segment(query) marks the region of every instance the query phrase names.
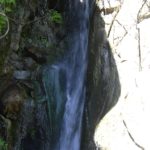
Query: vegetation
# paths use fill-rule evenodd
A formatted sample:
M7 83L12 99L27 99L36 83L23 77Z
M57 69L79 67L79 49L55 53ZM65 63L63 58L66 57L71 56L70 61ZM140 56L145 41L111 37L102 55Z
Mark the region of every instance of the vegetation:
M0 150L7 150L8 148L7 149L8 146L6 142L1 138L0 139Z
M0 33L1 33L3 28L5 27L6 23L6 18L4 16L0 16Z
M63 22L63 19L61 14L57 11L56 10L52 10L50 13L50 20L55 23L60 24L64 23Z
M0 34L5 27L6 27L7 20L6 16L7 18L6 14L12 11L12 7L15 5L16 1L17 0L0 0Z

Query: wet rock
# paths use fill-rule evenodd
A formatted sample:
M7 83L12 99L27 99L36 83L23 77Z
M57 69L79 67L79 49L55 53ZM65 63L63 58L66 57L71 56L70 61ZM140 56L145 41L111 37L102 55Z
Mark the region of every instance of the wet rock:
M23 57L27 58L31 58L33 61L34 62L39 65L45 65L43 64L53 63L55 62L62 57L63 57L63 56L65 52L65 47L64 40L62 43L60 40L60 45L54 45L50 48L45 48L33 47L35 46L31 47L25 47L23 53ZM35 66L34 70L36 68Z
M24 51L24 52L23 56L26 57L32 58L32 61L33 59L36 63L40 64L43 64L47 62L47 56L48 54L47 49L40 49L36 47L32 47L26 48L25 46Z
M50 60L55 60L60 51L59 50L55 51L56 49L56 42L61 40L64 35L64 31L58 27L55 32L51 27L50 28L51 24L46 16L48 11L47 8L47 0L43 1L32 1L26 2L28 1L21 2L17 1L17 8L12 15L15 20L20 23L13 23L9 26L12 30L9 32L10 36L6 43L0 41L0 48L1 56L6 58L0 59L0 71L4 69L4 73L9 73L9 75L0 76L0 113L7 119L12 121L11 133L10 134L5 130L7 135L10 135L9 143L9 150L20 149L21 144L25 142L24 148L26 144L26 139L30 144L28 137L32 138L31 142L31 146L33 150L32 142L36 144L39 140L39 136L37 135L36 140L33 140L33 135L35 122L35 118L33 116L35 107L33 101L29 98L34 97L35 93L34 92L33 81L31 81L32 71L34 72L39 66L44 65ZM43 102L38 105L44 105L43 109L46 117L46 112L47 108L45 102ZM40 134L41 146L43 143L43 136L46 132L45 131ZM1 126L5 125L4 124L0 117L0 135L1 133ZM3 55L2 52L7 52L7 48L10 52ZM25 51L24 47L31 47ZM27 52L26 53L22 55L22 50ZM48 119L44 126L48 125ZM36 127L38 131L39 126L37 124ZM61 41L61 50L63 45ZM40 114L40 108L37 108L39 112ZM49 140L45 141L49 144ZM56 36L60 38L61 39L57 39ZM29 146L27 149L29 149L30 145ZM49 147L46 148L49 149Z
M20 86L22 85L13 80L7 75L4 76L1 76L0 93L0 105L1 107L0 114L4 115L4 117L11 119L17 119L17 118L19 115L19 113L26 97L26 93L22 86Z
M36 132L34 118L35 104L33 100L33 99L28 98L24 102L22 106L22 108L20 112L20 116L15 124L13 124L12 130L16 131L15 132L15 134L13 136L14 139L11 141L13 141L12 144L13 150L18 150L23 149L25 148L24 144L24 140L26 140L26 138L30 137L31 139L32 140L28 143L29 145L31 141L32 142L34 138L36 133L34 132Z
M117 103L119 95L120 95L120 86L118 74L114 58L113 57L110 46L107 40L105 33L105 24L99 13L96 11L94 15L93 20L91 27L90 37L89 48L89 62L88 66L87 85L87 91L86 98L87 96L84 115L83 128L83 136L82 149L85 150L96 150L96 147L94 141L94 135L96 126L106 113Z
M4 118L1 114L0 116L0 137L2 137L6 138L7 125L6 124L5 120L2 118Z
M13 77L16 79L22 80L26 80L30 79L31 74L30 71L23 70L21 71L14 71Z
M24 64L26 68L33 70L36 68L36 62L31 58L25 58L24 60Z
M4 111L4 115L8 118L13 119L17 119L18 115L19 111L20 112L22 105L24 101L24 96L23 98L22 93L20 93L21 91L17 88L19 87L13 86L11 87L9 87L8 90L3 96L1 100L3 103L4 109L3 107Z
M19 70L24 68L24 65L22 61L18 61L14 60L15 61L11 60L10 62L13 68L14 69L18 69Z

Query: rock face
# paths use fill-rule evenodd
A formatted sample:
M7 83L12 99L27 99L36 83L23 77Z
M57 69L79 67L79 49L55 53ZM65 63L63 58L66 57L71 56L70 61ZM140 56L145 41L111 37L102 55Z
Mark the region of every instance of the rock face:
M16 8L13 8L14 10L11 15L19 22L21 22L20 24L12 22L10 22L10 27L11 29L8 35L0 41L0 54L1 52L0 61L0 141L3 141L4 145L0 145L0 149L4 149L5 144L9 150L21 150L19 149L29 150L42 149L47 150L44 147L44 142L47 143L47 149L49 150L50 138L46 139L48 133L49 123L47 117L47 102L37 102L36 97L40 95L39 91L35 88L37 83L39 88L40 87L41 76L37 77L37 73L44 65L49 64L49 65L57 61L61 58L64 52L64 30L63 23L56 23L54 18L52 22L51 17L54 17L54 13L51 15L51 6L48 6L48 1L38 1L34 0L28 1L17 1ZM61 15L58 10L55 10L60 18L58 18L62 20ZM42 123L40 125L39 122L41 116ZM56 3L55 1L52 7L55 7ZM37 148L37 143L39 143Z
M14 12L14 19L22 24L11 23L12 30L7 37L0 42L1 43L0 52L8 51L2 55L6 58L0 58L0 132L5 128L5 133L0 133L0 140L3 139L8 143L8 150L21 150L19 149L28 150L49 150L53 141L54 136L51 136L48 131L52 128L48 116L48 107L56 104L55 98L53 103L48 106L47 97L45 97L45 85L42 84L43 80L42 75L45 73L46 77L45 83L47 82L49 87L49 97L53 99L51 92L60 90L56 95L57 97L61 97L61 89L54 80L59 78L65 94L66 86L64 83L66 79L63 75L63 71L61 70L51 75L51 85L50 87L48 73L43 71L46 66L54 64L64 57L66 46L66 40L71 40L64 37L67 33L63 24L58 24L49 20L49 9L56 7L63 15L64 4L61 3L66 1L64 0L57 3L52 0L44 0L44 2L40 0L38 2L31 0L32 1L17 2L19 9ZM96 149L93 139L94 133L96 126L101 119L117 102L120 92L120 87L118 74L114 59L108 42L105 33L105 24L100 15L100 11L96 9L91 22L89 38L89 50L88 59L89 61L87 70L86 95L86 101L84 111L81 150L92 150ZM59 111L60 118L62 118L63 113ZM55 66L49 71L57 69ZM4 73L9 74L8 79ZM66 100L66 96L62 98L62 100ZM58 13L56 13L58 16L50 16L53 17L59 17ZM58 122L55 122L55 129L56 127ZM81 17L79 12L78 18ZM74 21L70 24L74 25ZM95 2L91 0L90 3ZM78 68L80 65L77 65L77 70ZM52 118L54 124L54 118ZM57 114L54 113L52 116Z
M89 39L89 62L88 66L87 83L87 90L85 110L84 114L83 133L83 145L82 149L87 150L92 150L96 149L93 139L96 126L106 113L117 103L120 93L120 85L119 78L114 58L113 57L110 46L105 33L105 24L100 14L97 10L98 9L97 7L91 24L91 29Z

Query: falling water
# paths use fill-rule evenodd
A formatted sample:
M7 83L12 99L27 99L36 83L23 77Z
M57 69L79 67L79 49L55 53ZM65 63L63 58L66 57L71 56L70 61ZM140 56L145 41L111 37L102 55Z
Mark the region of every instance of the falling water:
M88 40L89 8L89 0L72 0L68 2L67 18L68 48L67 53L64 59L58 63L54 64L51 66L46 66L43 73L43 78L42 80L46 94L46 98L48 103L48 107L50 126L50 133L52 138L51 141L53 145L51 149L58 150L79 150L80 148L81 131L82 121L82 117L84 105L85 97L85 76L87 65L87 56Z

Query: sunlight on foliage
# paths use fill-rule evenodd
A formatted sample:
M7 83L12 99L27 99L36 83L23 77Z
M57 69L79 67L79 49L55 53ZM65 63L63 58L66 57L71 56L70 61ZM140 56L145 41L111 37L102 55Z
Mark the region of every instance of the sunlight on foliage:
M51 10L50 16L50 20L55 23L60 24L64 23L63 22L63 20L62 16L58 11L54 10L52 12Z

